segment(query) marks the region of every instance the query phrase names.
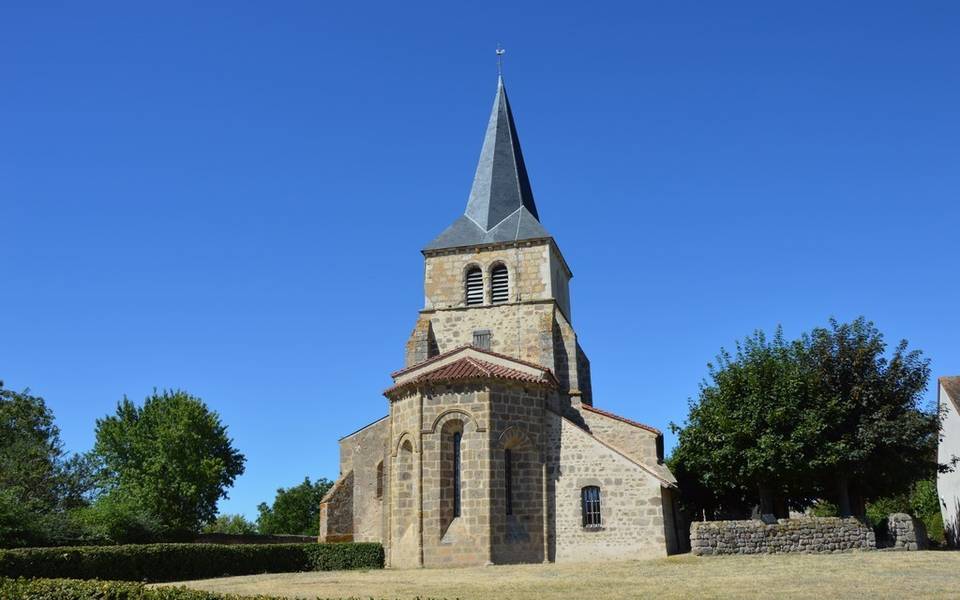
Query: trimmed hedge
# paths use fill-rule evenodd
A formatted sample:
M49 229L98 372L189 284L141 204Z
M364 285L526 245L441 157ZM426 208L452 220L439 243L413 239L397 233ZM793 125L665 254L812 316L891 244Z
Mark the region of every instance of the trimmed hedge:
M5 600L288 600L285 598L265 595L245 596L193 590L183 587L166 587L150 588L141 583L112 581L95 581L64 579L0 579L0 599ZM351 597L338 600L362 600L359 598Z
M4 600L280 600L279 598L264 596L246 597L193 590L181 587L157 588L148 588L142 583L127 582L62 579L0 579L0 597Z
M91 581L68 579L0 579L0 599L5 600L288 600L280 597L262 595L245 596L193 590L182 587L166 587L150 588L141 583L112 581ZM360 598L350 597L339 600L361 600ZM435 600L428 598L422 600Z
M313 544L299 544L220 545L216 544L164 544L42 548L0 550L0 577L63 578L161 582L253 574L303 571L383 568L384 552L380 543Z

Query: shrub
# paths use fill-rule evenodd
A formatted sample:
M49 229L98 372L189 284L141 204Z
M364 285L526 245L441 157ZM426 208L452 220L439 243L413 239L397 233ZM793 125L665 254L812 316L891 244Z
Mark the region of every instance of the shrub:
M181 587L149 588L140 583L111 581L89 581L65 579L0 579L0 598L7 600L280 600L279 598L267 596L239 596L193 590Z
M886 536L887 518L891 513L906 513L923 522L931 543L936 546L945 544L945 533L939 503L935 477L918 481L913 485L908 493L880 499L868 505L866 511L868 519L873 523L878 538Z
M4 600L285 600L278 597L265 595L245 596L193 590L182 587L172 587L150 588L141 583L113 581L89 581L65 579L0 579L0 597ZM361 600L352 597L340 600Z
M330 544L301 544L309 558L311 569L316 571L337 570L382 568L384 564L384 550L382 545L378 543L334 543Z
M162 582L249 574L363 568L382 568L384 559L383 547L378 543L346 543L342 544L261 544L239 545L204 544L164 544L44 548L0 550L0 577L64 578Z

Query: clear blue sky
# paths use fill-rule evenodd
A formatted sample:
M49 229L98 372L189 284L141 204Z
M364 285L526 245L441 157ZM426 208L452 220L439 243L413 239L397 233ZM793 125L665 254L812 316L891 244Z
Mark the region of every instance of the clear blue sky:
M154 388L186 388L220 413L248 465L221 509L254 516L256 504L306 476L337 477L337 438L385 414L389 373L403 364L403 348L422 303L422 247L463 211L495 89L495 45L507 47L505 75L540 214L572 266L573 323L592 362L596 405L661 428L682 419L716 351L753 331L782 324L790 337L835 317L868 316L894 341L904 337L931 357L934 375L960 374L960 115L960 4L953 2L802 2L594 4L277 2L7 3L0 13L0 380L46 397L73 452L91 448L95 420L111 412L124 394L140 402Z

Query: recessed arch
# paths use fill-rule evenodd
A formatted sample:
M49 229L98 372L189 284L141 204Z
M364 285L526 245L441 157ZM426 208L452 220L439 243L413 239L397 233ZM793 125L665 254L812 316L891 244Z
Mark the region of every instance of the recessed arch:
M392 456L396 457L400 449L404 443L409 443L413 452L417 453L419 450L415 438L412 433L408 431L405 431L401 433L393 450Z
M535 447L526 431L516 426L509 426L501 433L498 439L498 444L500 448L507 449L531 449Z
M434 433L447 421L457 417L465 423L473 423L474 432L483 432L487 430L480 425L479 421L468 411L460 408L451 408L442 412L437 416L429 430L423 433Z

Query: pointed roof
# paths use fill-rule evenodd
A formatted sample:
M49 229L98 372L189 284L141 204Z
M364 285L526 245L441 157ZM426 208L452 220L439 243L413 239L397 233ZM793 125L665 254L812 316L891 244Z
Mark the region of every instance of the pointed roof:
M423 249L430 250L530 239L547 238L551 237L540 223L503 80L499 77L496 96L488 124L481 153L465 213Z
M556 378L549 369L538 364L522 360L506 355L469 345L459 347L393 373L394 385L384 391L384 395L390 398L399 391L415 385L446 383L461 380L485 380L496 379L555 388L557 384Z
M939 384L943 387L948 397L954 404L957 410L960 411L960 376L943 376L938 379Z

